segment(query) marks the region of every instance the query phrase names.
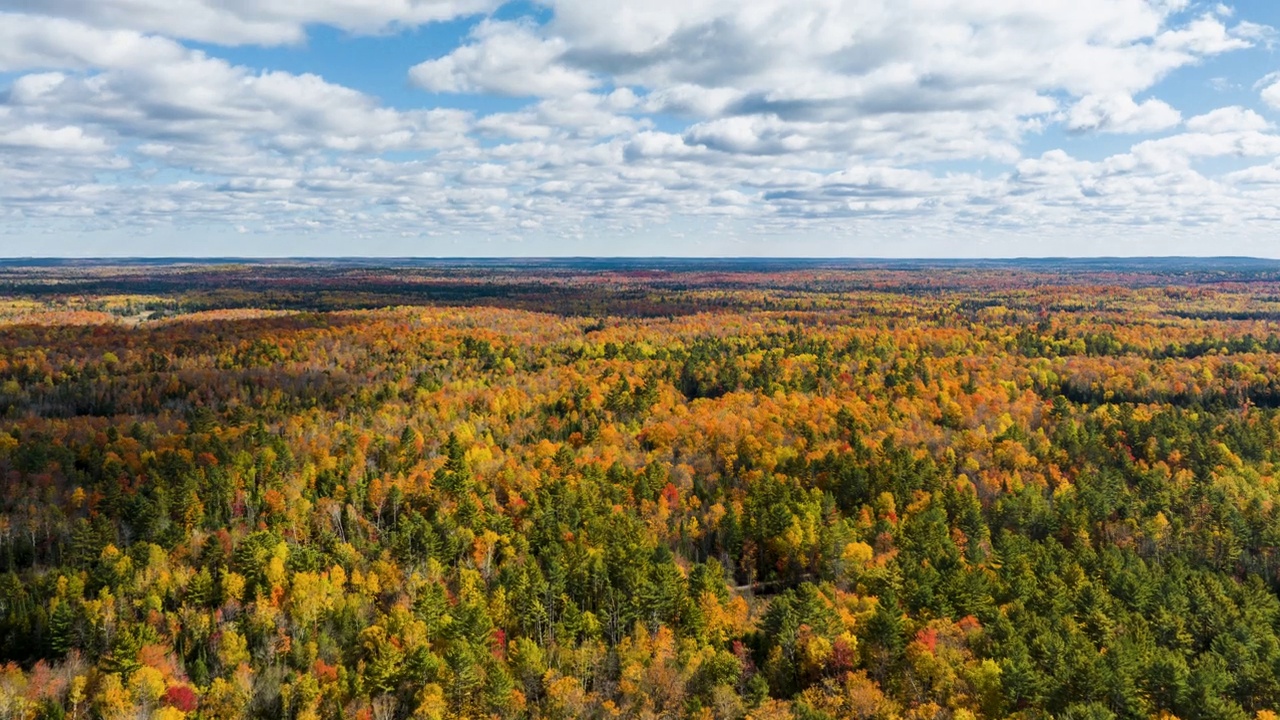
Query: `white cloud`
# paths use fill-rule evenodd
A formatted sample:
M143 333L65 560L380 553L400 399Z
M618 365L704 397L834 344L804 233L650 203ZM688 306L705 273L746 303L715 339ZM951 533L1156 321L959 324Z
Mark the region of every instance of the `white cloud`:
M1280 110L1280 72L1269 74L1260 80L1255 85L1255 89L1260 89L1260 96L1263 102L1275 110Z
M99 153L108 150L108 144L101 138L86 134L82 128L71 126L53 128L38 123L0 133L0 146L9 150L22 149L48 150L69 153Z
M1255 108L1234 105L1184 119L1161 95L1184 67L1269 40L1268 30L1216 7L1208 15L1185 0L721 0L546 0L530 18L478 20L458 47L444 47L413 68L388 68L427 92L506 96L496 103L412 94L423 107L387 106L368 93L313 74L248 67L182 45L186 38L222 44L300 42L313 22L369 34L494 7L498 0L227 0L0 0L0 70L15 73L0 96L0 211L8 227L156 229L211 225L258 240L283 234L582 238L651 237L668 223L698 228L697 237L934 238L1116 236L1081 227L1160 228L1159 239L1207 222L1268 223L1280 216L1280 134ZM1047 130L1076 132L1071 148L1026 156L1030 138ZM1093 133L1149 135L1120 152L1098 150L1123 141ZM1256 89L1280 110L1280 78L1270 77ZM437 101L501 111L464 111L433 106ZM1224 88L1251 81L1231 76Z
M1166 160L1187 160L1217 157L1264 157L1280 155L1280 136L1256 131L1240 131L1236 132L1200 133L1186 133L1142 142L1134 146L1131 151L1133 155L1154 165L1163 165Z
M876 98L895 90L925 94L924 104L929 107L1017 102L1017 92L1063 89L1075 94L1140 92L1171 70L1201 57L1250 45L1249 28L1227 28L1218 17L1204 16L1178 26L1175 6L1138 0L1071 0L960 2L919 0L885 3L874 0L765 0L744 4L730 0L655 0L650 2L600 3L590 0L551 0L556 14L546 34L565 40L578 64L617 76L627 82L658 89L685 83L708 88L729 87L782 99L860 100L874 107Z
M90 217L94 226L174 222L305 223L324 215L323 227L356 220L358 206L415 185L411 178L400 179L394 188L379 184L373 175L348 169L353 158L388 151L429 152L472 145L470 113L444 109L402 111L384 107L368 95L312 75L254 70L187 49L172 41L127 31L102 30L60 19L24 19L24 42L0 46L0 59L37 67L89 67L83 71L31 73L17 77L0 98L0 184L0 202L21 217ZM196 179L174 183L156 183L152 176L161 171L176 172ZM127 173L127 180L102 180L97 172Z
M623 113L634 105L634 96L625 89L616 91L606 96L588 93L579 93L571 96L547 98L519 112L490 114L476 123L476 130L487 136L512 139L557 138L563 141L570 138L595 139L634 133L649 126L649 121L637 119Z
M1270 129L1271 125L1267 120L1253 110L1238 106L1232 106L1217 109L1205 114L1191 118L1186 122L1186 126L1189 131L1207 133L1220 133L1242 131L1258 131Z
M48 28L31 33L33 37L58 36L63 29L92 55L97 72L72 74L51 72L23 75L13 82L5 101L11 112L34 123L63 124L100 128L102 135L145 142L184 146L215 159L246 144L292 152L312 150L373 151L435 147L463 143L469 122L465 114L446 110L400 112L379 106L375 100L356 90L333 84L315 75L298 75L277 71L256 72L183 47L171 41L118 31L104 31L51 20ZM44 44L53 55L63 55L68 48Z
M305 26L313 24L326 24L356 33L377 33L396 26L410 26L492 11L500 4L497 0L0 0L0 12L29 13L65 18L103 29L124 29L227 45L296 43L305 39Z
M722 152L738 154L762 154L771 155L800 152L811 148L816 138L820 137L821 129L811 129L802 123L786 123L775 118L756 116L738 116L719 119L693 126L686 134L686 142Z
M1013 157L1022 135L1056 116L1063 93L1072 107L1065 115L1069 129L1124 133L1154 132L1178 125L1182 116L1158 97L1135 103L1131 96L1147 90L1173 70L1213 55L1252 45L1259 27L1242 22L1228 28L1221 15L1207 14L1182 21L1186 3L1139 0L1045 0L1038 3L912 0L888 4L875 0L654 0L647 2L600 3L593 0L547 0L555 14L544 26L497 21L481 25L470 42L443 57L415 67L410 77L426 89L454 92L490 92L511 95L571 95L604 83L637 88L643 110L698 120L686 133L687 141L732 153L773 154L810 150L916 158ZM878 144L860 142L874 135Z
M410 69L410 79L419 86L435 92L466 93L486 92L512 96L559 96L575 94L595 87L598 83L589 73L568 67L558 62L565 51L565 41L556 38L546 39L539 37L523 23L485 22L478 25L473 35L474 43L459 48L439 59L424 62Z
M1094 131L1117 133L1147 133L1168 129L1181 123L1181 114L1163 101L1154 98L1146 100L1139 104L1127 95L1088 95L1075 104L1066 114L1066 127L1073 132Z
M1273 164L1254 166L1227 174L1223 179L1227 182L1238 185L1273 185L1280 186L1280 166Z
M179 60L187 53L179 44L169 40L145 35L133 30L103 30L64 18L0 12L0 71L17 71L33 69L78 69L112 67L158 65Z
M1212 55L1250 47L1254 41L1262 38L1265 33L1260 26L1250 23L1242 23L1229 30L1218 17L1206 14L1183 27L1167 31L1155 37L1155 44L1159 48L1180 52L1187 52L1199 55Z

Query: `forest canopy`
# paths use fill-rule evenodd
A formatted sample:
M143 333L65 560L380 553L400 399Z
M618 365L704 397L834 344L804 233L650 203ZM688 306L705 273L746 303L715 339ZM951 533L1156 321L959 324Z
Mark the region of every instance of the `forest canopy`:
M357 265L353 264L3 265L0 278L0 717L17 719L646 718L809 720L848 718L1272 718L1280 703L1280 487L1280 277L1271 266L822 264L773 263Z

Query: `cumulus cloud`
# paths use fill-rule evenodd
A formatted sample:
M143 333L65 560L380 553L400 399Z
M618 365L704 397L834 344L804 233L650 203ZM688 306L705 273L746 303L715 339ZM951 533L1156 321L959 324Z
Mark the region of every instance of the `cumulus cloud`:
M773 237L978 237L987 232L1062 238L1086 226L1186 228L1211 222L1268 223L1280 213L1280 136L1259 108L1280 105L1280 77L1270 75L1256 86L1261 102L1182 115L1161 91L1184 67L1271 41L1271 31L1236 13L1179 0L761 0L547 0L516 20L524 6L474 20L458 45L425 52L412 67L387 67L417 89L391 107L369 93L312 73L246 66L219 56L224 45L303 43L309 25L326 24L351 33L377 33L494 10L500 0L96 0L0 0L0 126L0 214L12 227L141 228L212 225L259 238L281 233L417 236L612 238L652 232L666 223L694 223L705 232ZM1061 132L1070 133L1071 152L1050 147ZM1246 87L1254 78L1231 77L1226 84ZM190 39L214 44L195 51Z
M304 40L306 25L325 24L358 33L377 33L396 26L417 25L491 11L500 4L499 0L295 0L0 0L0 11L35 14L69 19L104 29L125 29L226 45L296 43Z
M177 43L167 39L145 35L133 30L103 30L65 18L0 12L0 71L10 72L37 69L82 69L112 67L157 65L175 61L185 55L185 50Z
M47 72L27 74L15 79L5 95L4 104L12 117L50 124L67 120L121 139L195 146L206 152L215 147L232 148L244 142L292 152L316 149L359 151L431 147L463 141L468 119L461 112L440 110L402 112L378 106L374 99L356 90L328 82L315 75L253 70L188 49L171 41L123 31L102 31L59 20L50 22L54 36L64 29L93 55L94 73ZM64 55L70 46L42 45L52 55Z
M53 128L39 124L25 126L4 132L0 132L0 146L12 150L32 149L57 151L67 153L98 153L108 150L108 145L104 139L86 134L82 128L71 126Z
M1280 72L1269 74L1255 84L1255 89L1259 89L1262 101L1274 110L1280 110Z
M512 96L564 96L588 90L599 84L589 73L562 64L560 60L566 49L562 39L538 37L527 25L516 23L483 22L472 35L474 42L459 48L441 58L420 63L410 70L410 79L419 86L435 92L466 93L486 92Z
M1088 95L1076 103L1066 114L1066 128L1073 132L1096 131L1115 133L1145 133L1163 130L1180 124L1181 114L1166 103L1157 99L1148 99L1139 104L1127 95Z
M1194 132L1212 133L1222 133L1240 131L1259 131L1271 129L1271 125L1267 120L1253 110L1239 106L1231 106L1217 109L1205 114L1194 117L1188 120L1186 124L1187 129Z
M816 148L861 153L860 136L877 135L881 154L905 157L1010 157L1023 134L1060 115L1069 130L1126 133L1156 132L1178 125L1182 115L1161 99L1132 100L1176 69L1210 56L1252 46L1262 34L1261 27L1214 12L1185 18L1186 3L1133 0L1050 0L1036 3L845 0L762 0L747 4L726 0L661 0L602 4L591 0L549 0L553 18L541 25L508 22L482 24L469 42L443 57L416 66L410 75L417 84L436 91L539 95L573 94L603 84L636 88L645 111L689 118L686 141L729 152L776 154ZM896 138L876 125L901 128ZM1062 95L1069 99L1069 110L1061 110Z
M368 95L312 75L246 68L186 48L174 41L125 30L104 30L64 19L32 17L24 20L23 42L0 46L0 60L27 67L64 67L70 70L27 73L16 78L0 95L0 149L0 201L20 217L91 217L93 227L103 225L222 221L304 223L321 214L333 222L356 222L360 207L383 194L402 193L416 184L412 177L399 178L395 187L380 186L374 174L352 171L349 159L387 152L430 152L470 146L471 114L451 109L397 110L385 107ZM178 172L193 179L176 182L155 182L157 172ZM322 207L329 198L336 198L331 209ZM106 168L119 179L99 175Z
M1280 165L1274 163L1270 164L1254 166L1227 174L1224 179L1230 183L1243 186L1256 185L1269 185L1280 186Z
M636 84L657 89L685 84L709 88L729 87L779 100L859 100L871 106L885 94L925 94L922 108L988 107L1027 101L1018 93L1062 89L1077 95L1143 91L1169 71L1202 57L1250 46L1257 31L1243 23L1230 27L1211 14L1178 23L1180 4L1125 0L1047 0L1035 3L914 0L890 3L867 0L761 0L746 5L730 0L660 0L642 3L603 4L587 0L552 0L556 15L544 31L568 44L572 61Z

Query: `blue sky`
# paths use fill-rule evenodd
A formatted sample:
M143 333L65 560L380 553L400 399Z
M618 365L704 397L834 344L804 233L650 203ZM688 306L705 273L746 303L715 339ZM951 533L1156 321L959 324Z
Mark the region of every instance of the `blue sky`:
M0 256L598 255L989 256L1228 254L1280 257L1280 3L1270 0L1224 3L1189 0L691 0L543 0L0 0Z

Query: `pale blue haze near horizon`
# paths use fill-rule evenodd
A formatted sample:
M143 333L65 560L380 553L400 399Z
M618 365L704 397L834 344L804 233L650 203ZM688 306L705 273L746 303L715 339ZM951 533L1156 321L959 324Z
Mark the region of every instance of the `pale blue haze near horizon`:
M521 0L0 0L0 256L743 256L972 257L1133 255L1280 255L1280 1L1158 0Z

